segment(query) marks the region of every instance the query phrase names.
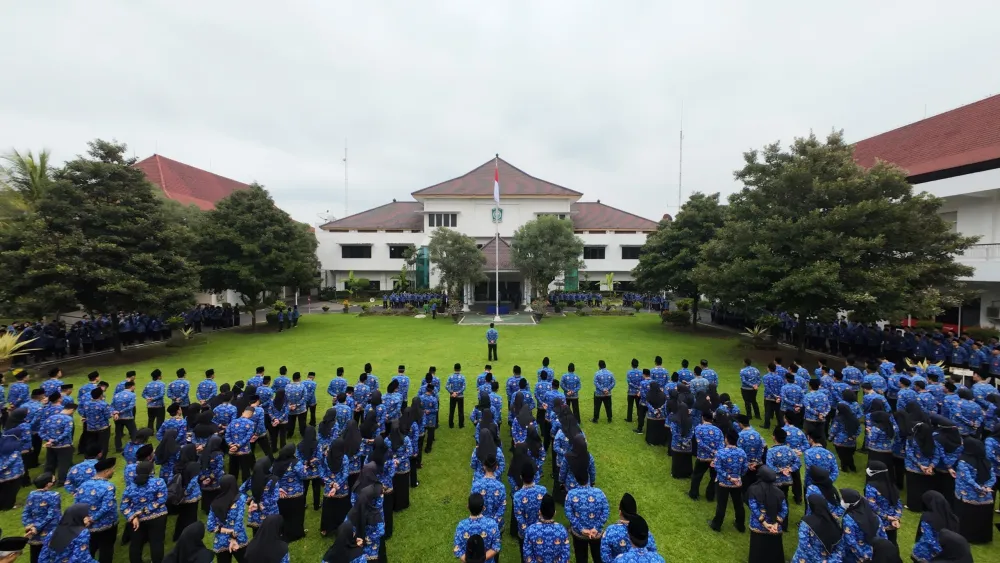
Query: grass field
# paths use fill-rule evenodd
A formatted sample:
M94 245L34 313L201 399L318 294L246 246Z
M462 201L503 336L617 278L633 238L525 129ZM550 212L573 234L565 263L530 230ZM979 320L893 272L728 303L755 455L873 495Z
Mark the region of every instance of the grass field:
M738 373L744 354L734 339L709 330L697 335L664 330L653 314L634 317L578 318L551 318L536 326L501 327L499 354L505 359L491 364L503 383L516 363L533 384L543 356L549 356L558 376L574 361L584 383L581 405L584 426L597 464L598 485L610 499L612 520L617 519L617 503L624 492L632 492L667 562L745 562L749 538L731 527L732 509L721 533L711 532L705 523L714 513L714 503L692 501L685 495L690 482L671 479L666 449L650 447L625 421L625 373L633 356L649 368L655 355L662 355L668 368L675 371L683 357L695 362L704 357L720 375L720 392L729 392L738 398ZM264 365L273 377L283 364L291 371L318 372L319 417L331 402L324 389L338 366L344 366L350 382L355 380L365 362L371 362L384 390L398 364L406 364L411 380L424 376L428 366L435 365L443 381L457 361L472 384L486 362L485 327L457 326L446 320L318 314L303 316L297 329L284 332L230 332L208 335L208 345L170 350L151 360L96 367L112 385L122 379L126 369L138 370L137 389L147 382L150 370L161 367L165 375L185 366L194 388L205 369L214 368L218 383L249 379L257 365ZM474 443L471 425L462 430L447 428L447 397L443 394L441 424L433 453L425 456L419 487L411 492L411 509L396 515L395 533L387 548L390 563L450 562L455 524L467 515L465 504L471 483L470 456ZM617 376L614 423L590 424L592 374L601 358ZM318 511L307 513L308 537L291 545L292 561L319 561L332 541L318 535ZM919 516L906 512L899 536L903 559L908 560ZM0 514L0 526L8 535L20 529L20 510ZM837 486L863 490L863 475L842 474ZM515 561L516 540L505 535L501 560ZM68 371L65 380L81 386L90 367ZM792 530L784 539L787 558L792 556L797 538ZM804 508L791 504L792 529L796 529ZM978 547L972 552L978 560L987 561L989 548ZM127 548L119 548L115 561L127 561ZM549 463L542 484L552 489ZM136 416L140 427L146 422L142 406ZM115 478L121 492L121 464ZM468 397L465 408L471 409L476 400ZM20 506L29 489L21 489ZM858 467L864 467L864 456L858 456ZM566 523L560 509L557 519ZM500 431L509 440L506 427ZM63 508L72 502L67 496Z

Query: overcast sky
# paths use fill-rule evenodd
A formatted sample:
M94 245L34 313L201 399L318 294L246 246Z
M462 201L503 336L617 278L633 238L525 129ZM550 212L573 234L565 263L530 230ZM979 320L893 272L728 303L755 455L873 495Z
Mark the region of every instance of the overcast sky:
M344 216L344 142L349 144L349 211L355 213L462 174L497 154L529 173L652 219L676 210L678 191L678 134L684 128L683 191L731 193L740 187L731 177L745 150L773 141L842 127L852 142L1000 92L998 1L667 1L368 1L44 1L3 3L1 10L0 150L49 148L58 162L84 151L86 141L98 137L122 140L141 158L156 153L239 180L264 183L281 207L300 220L316 224L322 211Z

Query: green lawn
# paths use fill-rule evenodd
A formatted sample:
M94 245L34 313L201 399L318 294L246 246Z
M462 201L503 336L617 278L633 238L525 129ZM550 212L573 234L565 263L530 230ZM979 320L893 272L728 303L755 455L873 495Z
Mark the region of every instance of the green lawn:
M720 534L710 531L705 523L714 513L714 503L692 501L685 496L690 481L677 481L669 477L669 459L664 448L651 447L625 423L625 373L633 356L650 368L654 356L661 355L670 370L678 369L682 357L695 362L705 357L720 375L722 391L738 396L738 373L744 353L733 338L722 338L713 332L695 336L662 329L653 314L634 317L579 318L575 316L549 319L537 326L499 327L501 361L492 363L502 385L516 363L533 383L543 356L549 356L558 375L563 373L568 362L575 362L584 382L582 406L583 422L597 465L598 483L611 501L612 520L617 517L617 502L625 491L634 494L667 562L745 562L749 538L731 527L732 511ZM213 368L220 383L248 379L257 365L265 365L273 377L283 364L291 371L318 372L320 415L331 403L324 389L338 366L344 366L352 382L366 361L372 363L384 389L399 364L405 364L412 379L422 377L430 365L436 366L443 380L458 361L471 384L486 362L485 327L457 326L446 320L314 314L302 317L298 328L283 333L232 331L208 336L210 342L204 346L168 350L153 360L99 368L104 379L115 384L129 368L139 371L138 388L147 383L150 370L161 367L165 375L185 366L195 387L205 369ZM467 515L465 505L471 483L470 457L474 442L470 424L463 431L447 429L447 398L443 394L441 428L432 455L425 456L418 489L411 491L411 509L396 515L395 533L387 548L391 563L451 561L452 537L456 523ZM592 389L591 376L601 358L617 376L614 423L589 424L591 406L586 394ZM318 512L307 513L308 538L291 545L292 561L319 561L331 542L318 534ZM918 517L907 512L899 536L904 560L908 559ZM0 513L0 525L8 534L20 529L20 511ZM863 489L863 476L842 474L838 486ZM504 536L502 561L512 562L517 540ZM80 386L90 368L79 368L67 374L66 381ZM803 507L790 506L794 531L803 513ZM785 539L786 556L791 557L796 541L793 531ZM986 547L973 548L977 558L987 559ZM115 560L127 561L127 548L119 548ZM548 462L543 485L552 488ZM143 407L137 415L140 426L146 421ZM121 464L115 479L121 489ZM858 467L864 467L864 456L859 456ZM467 410L476 402L467 397ZM72 501L64 497L64 508Z

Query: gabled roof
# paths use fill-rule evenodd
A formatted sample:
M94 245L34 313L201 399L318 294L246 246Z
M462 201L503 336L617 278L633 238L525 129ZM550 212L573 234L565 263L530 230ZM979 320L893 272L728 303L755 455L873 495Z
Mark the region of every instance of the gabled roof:
M1000 95L996 95L855 143L854 156L859 165L866 167L874 165L876 158L896 164L907 171L909 177L913 177L986 162L1000 158Z
M536 178L511 165L502 159L498 159L498 163L501 203L504 197L563 197L580 198L582 194L573 190ZM493 197L494 177L494 159L490 159L486 163L459 177L411 193L415 198L432 197Z
M599 202L579 202L571 205L572 216L570 216L575 230L608 230L631 231L655 231L658 226L657 222L621 210Z
M424 206L418 202L394 202L321 225L320 229L330 231L350 230L355 229L401 230L422 231L424 217L421 213Z
M484 271L503 270L512 270L516 269L511 258L511 246L507 240L500 238L499 251L497 253L496 240L498 239L494 238L484 245L481 250L486 257L486 261L483 267ZM499 268L497 268L497 254L499 254Z
M166 197L186 205L193 204L204 210L214 209L216 203L236 191L250 188L248 185L159 155L155 154L133 165L143 171L149 181L161 189Z

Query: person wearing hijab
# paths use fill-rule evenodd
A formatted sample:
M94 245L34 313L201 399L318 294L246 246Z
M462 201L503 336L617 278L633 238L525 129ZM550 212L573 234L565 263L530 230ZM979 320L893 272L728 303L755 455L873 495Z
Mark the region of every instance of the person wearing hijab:
M345 518L351 507L348 483L348 476L349 460L346 454L346 441L341 437L334 440L327 452L325 463L327 469L324 473L324 498L320 522L320 533L325 536L331 531L335 530L339 524Z
M163 438L157 446L155 450L155 461L160 467L160 471L159 476L165 481L169 482L174 472L177 461L179 458L181 446L178 441L179 433L175 428L169 428L163 434ZM166 424L164 426L160 428L166 428Z
M279 490L278 509L284 520L283 534L286 541L293 542L305 536L304 524L306 504L303 483L305 475L305 468L303 463L296 459L296 446L288 444L280 450L271 468L272 477L276 479Z
M941 548L939 554L928 563L973 563L974 560L971 553L971 549L968 541L956 532L947 529L941 532L939 539L939 543Z
M224 472L223 438L217 435L210 437L200 454L199 460L200 470L198 480L202 494L201 511L207 515L209 507L219 490L219 482Z
M811 510L800 522L798 532L798 545L790 561L798 562L841 561L844 553L843 529L828 507L827 500L821 495L816 494L807 496L807 502Z
M889 540L883 539L877 539L873 544L873 552L872 563L903 563L897 546Z
M668 452L671 458L671 476L676 479L682 479L692 477L693 469L693 458L694 439L696 428L692 421L691 414L685 404L678 400L678 405L676 411L670 414L667 421L669 427L670 441Z
M667 445L666 414L666 396L658 382L653 381L649 386L649 390L647 394L645 404L647 424L646 427L646 443L655 446L662 446Z
M46 543L59 522L61 515L61 495L55 490L56 482L55 475L49 472L44 472L35 477L33 483L36 489L28 494L20 519L30 546L31 563L37 563L42 547Z
M949 503L941 492L934 490L928 490L923 495L923 512L917 532L912 554L913 560L921 562L930 562L942 552L940 537L943 531L948 530L959 534L960 522L953 512Z
M220 492L212 503L206 527L207 531L215 535L212 550L216 553L217 563L230 563L234 557L239 563L244 561L246 548L249 542L246 531L245 521L247 502L246 496L240 493L235 476L228 474L222 477L220 484Z
M808 469L808 475L810 479L810 484L806 489L806 496L817 495L822 496L827 502L829 511L840 519L843 515L844 509L841 505L841 498L839 493L830 477L830 473L824 468L817 466L813 466ZM807 515L810 512L811 508L807 504L806 511Z
M896 433L892 441L892 463L889 467L897 489L902 490L905 486L905 478L906 474L905 467L906 446L911 430L907 415L904 411L895 411L891 413L896 425Z
M749 551L749 561L756 563L785 563L785 558L782 537L788 518L788 506L784 492L776 485L777 475L773 469L765 465L758 469L757 479L745 492L746 501L750 510L749 520L751 535Z
M175 543L179 538L180 532L189 524L198 519L198 504L202 497L201 487L198 477L201 471L201 465L196 446L192 444L186 444L181 448L176 470L181 474L181 485L184 489L184 497L176 508L177 518L173 539Z
M874 555L874 543L879 539L888 539L884 531L882 522L878 515L874 512L864 497L857 490L844 488L842 492L842 500L841 505L846 509L842 521L845 535L849 540L844 542L845 550L844 561L867 561L872 559Z
M406 432L412 446L410 462L410 485L411 489L419 486L418 476L417 472L421 465L422 456L423 432L423 416L420 397L414 397L409 408L410 420L410 425L401 429Z
M866 415L869 420L867 427L867 433L865 439L865 445L868 452L868 462L879 461L886 465L890 472L890 479L896 479L892 473L894 465L893 458L893 442L899 430L894 417L886 411L874 411ZM877 400L873 405L882 405Z
M479 442L473 449L469 467L473 470L473 481L482 477L485 473L485 461L491 457L502 465L497 469L497 475L501 475L505 468L503 453L501 448L495 445L494 436L492 432L483 432L480 436Z
M78 503L69 507L62 515L58 524L39 554L39 563L94 563L89 550L90 534L87 528L90 524L89 505L82 503Z
M10 426L13 414L8 420L0 437L0 510L4 511L13 509L24 479L25 469L22 454L22 435L28 435L30 450L30 431L24 432L18 421L14 426ZM27 409L15 409L26 413Z
M897 534L901 523L903 504L893 481L890 477L888 467L880 461L870 461L866 470L866 484L864 490L865 498L872 509L879 517L888 540L895 544L897 543Z
M248 508L249 513L247 526L251 528L253 534L256 535L263 520L269 515L278 514L279 510L278 506L279 492L276 478L272 478L271 471L272 463L269 458L263 457L255 462L251 478L243 483L240 488L240 492L245 495L249 494L250 504Z
M130 435L130 440L125 445L122 455L127 464L132 464L138 461L136 454L138 450L148 443L148 441L153 435L153 430L150 428L139 428L135 434Z
M309 426L302 429L302 438L296 446L296 457L302 464L304 471L304 490L307 491L312 485L313 511L319 511L321 507L321 500L323 484L322 471L325 464L324 454L320 449L316 428Z
M394 495L393 508L394 512L399 512L410 507L410 483L411 457L413 453L413 447L409 438L404 433L402 428L410 426L411 415L407 411L402 413L399 419L392 422L387 442L390 449L391 456L396 465L392 481L393 497Z
M29 412L27 407L19 407L10 412L4 425L3 434L18 437L20 444L20 451L23 470L22 475L22 485L26 486L32 484L27 469L38 465L31 465L33 448L33 441L31 429L31 425L27 420Z
M592 486L596 486L596 466L594 458L589 452L586 436L580 431L571 440L571 446L566 455L566 460L561 469L560 481L564 487L568 491L588 483ZM584 472L588 475L584 480L579 477Z
M470 413L469 417L470 421L474 426L478 425L484 412L491 409L491 403L488 391L483 390L479 392L478 402L475 408Z
M244 556L249 563L289 563L290 559L288 545L283 538L283 517L279 514L266 516L259 531L249 543Z
M933 430L929 422L917 422L911 426L911 434L907 442L905 457L906 485L906 508L915 512L923 512L922 498L925 492L931 490L935 487L935 466L937 462L937 445L933 435ZM910 412L907 417L910 422Z
M619 503L619 518L618 522L607 527L602 535L601 544L601 561L612 562L630 550L629 531L630 522L640 517L637 511L637 505L633 496L629 493L625 493ZM656 543L651 532L647 539L646 549L653 552L657 551Z
M592 457L586 452L585 443L582 448L578 440L582 438L582 434L574 438L573 449L568 453L565 466L572 475L572 481L576 486L570 487L570 477L566 478L567 494L564 505L567 518L570 524L570 529L576 561L580 563L588 563L588 553L595 562L600 562L600 552L602 531L609 515L609 504L605 493L591 482L590 471L586 459Z
M439 405L439 400L437 396L438 388L434 383L427 383L424 388L425 392L420 398L420 402L423 413L423 421L422 426L426 435L426 446L423 450L424 453L430 453L434 442L436 429L438 425ZM433 375L429 373L427 377L432 379ZM421 466L422 464L422 455L421 457Z
M386 428L388 411L383 401L382 393L377 390L372 390L365 412L367 417L367 413L374 413L376 422L376 433L384 436ZM460 420L462 427L464 427L464 420ZM464 413L459 417L464 419Z
M964 439L963 452L957 465L954 509L961 523L961 529L957 530L970 544L991 543L993 534L992 514L993 502L993 489L996 483L996 477L989 461L984 443L977 439L969 437Z
M219 426L213 422L214 414L211 410L204 410L197 415L195 423L192 432L193 437L192 442L200 448L203 448L211 436L219 434L220 430Z
M363 552L363 538L356 535L353 524L349 521L344 521L336 528L336 538L333 544L323 556L323 563L364 563L366 559Z
M507 504L507 497L506 490L499 476L501 471L498 467L498 458L496 452L490 454L483 451L481 460L483 475L472 482L471 490L482 495L485 503L484 516L496 521L498 528L502 530Z
M130 563L141 563L144 546L149 543L152 563L160 563L163 557L167 518L167 487L163 479L154 476L155 468L154 464L148 461L140 461L136 469L136 475L132 483L126 486L121 501L121 512L125 519L125 526L130 530L129 549Z
M358 423L352 419L348 424L342 436L345 442L345 455L347 455L349 460L348 479L349 488L353 489L358 478L368 452L363 449L365 442L360 431Z
M373 463L369 469L359 478L359 486L354 496L353 505L346 519L354 526L355 533L364 537L364 555L368 561L376 560L382 563L386 563L385 538L385 529L382 492L382 487L377 478L377 470ZM494 524L495 529L495 522L491 520L485 520ZM480 514L482 505L480 503Z
M172 551L168 552L162 563L212 563L216 555L204 545L203 541L206 531L205 526L201 521L196 521L184 528Z
M951 505L955 500L956 470L963 451L963 438L954 422L940 415L930 415L931 423L937 428L934 434L936 463L934 467L935 481L935 489L941 492Z
M840 467L847 472L856 472L857 470L854 460L854 454L857 448L857 440L861 434L863 414L857 402L856 392L848 390L843 392L843 400L838 403L835 408L836 413L831 427L830 436L838 455Z
M330 408L325 413L317 428L317 436L320 448L325 452L329 446L339 435L342 429L338 427L337 420L337 408Z

